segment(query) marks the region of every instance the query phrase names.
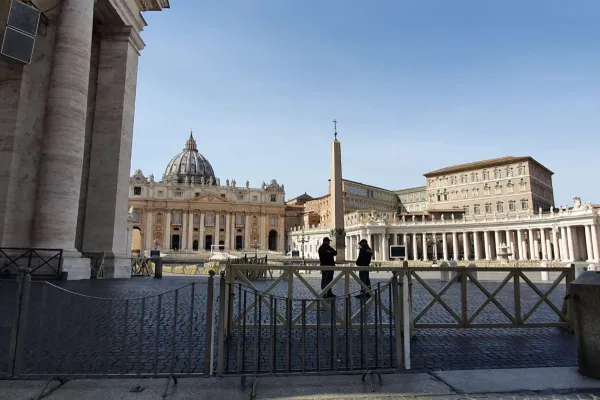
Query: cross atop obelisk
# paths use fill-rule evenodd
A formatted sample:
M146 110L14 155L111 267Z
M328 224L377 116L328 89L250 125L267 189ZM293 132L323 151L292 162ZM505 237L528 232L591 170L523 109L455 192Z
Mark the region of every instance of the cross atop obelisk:
M334 140L332 143L331 170L330 196L331 196L330 203L332 220L331 233L333 246L337 251L336 262L345 262L345 238L344 221L343 198L342 172L341 157L341 145L337 138L337 120L334 120Z

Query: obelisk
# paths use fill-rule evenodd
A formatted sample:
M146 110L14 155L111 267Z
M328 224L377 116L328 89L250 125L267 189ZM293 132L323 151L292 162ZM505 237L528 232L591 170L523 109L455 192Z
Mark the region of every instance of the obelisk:
M334 119L334 140L332 144L331 169L330 194L330 203L332 220L331 238L333 243L333 247L337 250L336 262L345 262L345 239L344 220L343 199L342 176L341 151L341 145L337 138L337 121Z

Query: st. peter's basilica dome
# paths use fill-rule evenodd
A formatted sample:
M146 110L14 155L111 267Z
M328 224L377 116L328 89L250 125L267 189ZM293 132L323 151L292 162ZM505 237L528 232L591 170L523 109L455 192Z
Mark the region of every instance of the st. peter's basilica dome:
M173 157L167 166L163 177L163 181L174 183L186 183L190 182L212 184L216 183L215 175L212 167L208 160L203 155L198 152L196 142L193 137L192 132L190 132L190 137L186 142L184 150L180 153Z

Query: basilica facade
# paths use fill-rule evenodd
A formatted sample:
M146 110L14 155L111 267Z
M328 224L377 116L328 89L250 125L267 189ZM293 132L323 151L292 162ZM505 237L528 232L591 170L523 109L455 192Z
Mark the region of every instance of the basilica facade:
M189 251L249 251L258 250L284 253L285 201L285 188L274 179L268 183L264 182L257 188L250 187L250 181L240 184L234 179L226 179L224 183L216 176L211 163L198 151L196 142L191 132L182 152L174 156L167 165L162 179L156 181L153 175L145 176L141 170L136 170L129 183L129 205L133 221L132 253L141 253L152 248L159 248L164 252Z

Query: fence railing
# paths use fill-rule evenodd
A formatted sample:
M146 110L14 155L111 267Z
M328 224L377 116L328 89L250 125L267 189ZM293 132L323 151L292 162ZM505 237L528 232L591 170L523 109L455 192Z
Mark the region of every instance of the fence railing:
M62 249L26 248L13 248L5 247L0 249L0 278L11 278L13 279L17 277L19 268L26 268L30 270L30 275L35 279L60 279L62 275L62 265L63 253Z
M0 319L0 342L8 345L7 351L0 352L0 375L4 377L62 379L72 377L167 377L165 393L171 382L182 376L218 376L233 375L252 379L253 394L258 376L273 374L331 374L362 373L373 385L380 372L410 368L410 340L416 329L449 328L536 328L553 326L572 329L572 299L567 295L575 274L574 267L552 270L557 276L553 283L535 284L529 274L548 271L542 268L495 268L507 276L493 289L494 283L477 278L482 269L463 267L416 268L404 266L375 268L351 266L280 266L282 274L271 281L250 279L248 271L264 270L272 266L229 263L216 283L212 270L208 281L197 281L169 291L132 298L106 298L93 293L81 294L50 282L32 281L30 270L20 267L18 280L0 280L0 302L13 306ZM301 270L335 271L334 279L317 289ZM556 319L535 321L532 314L544 304ZM366 283L360 279L361 271L378 271L378 282ZM496 317L477 321L488 307L497 307ZM446 276L445 282L426 278L432 273ZM445 312L451 322L440 322L439 312ZM335 285L337 297L325 296ZM430 311L436 312L434 321L426 319ZM506 318L509 322L498 322L497 315ZM528 288L533 294L523 295Z

